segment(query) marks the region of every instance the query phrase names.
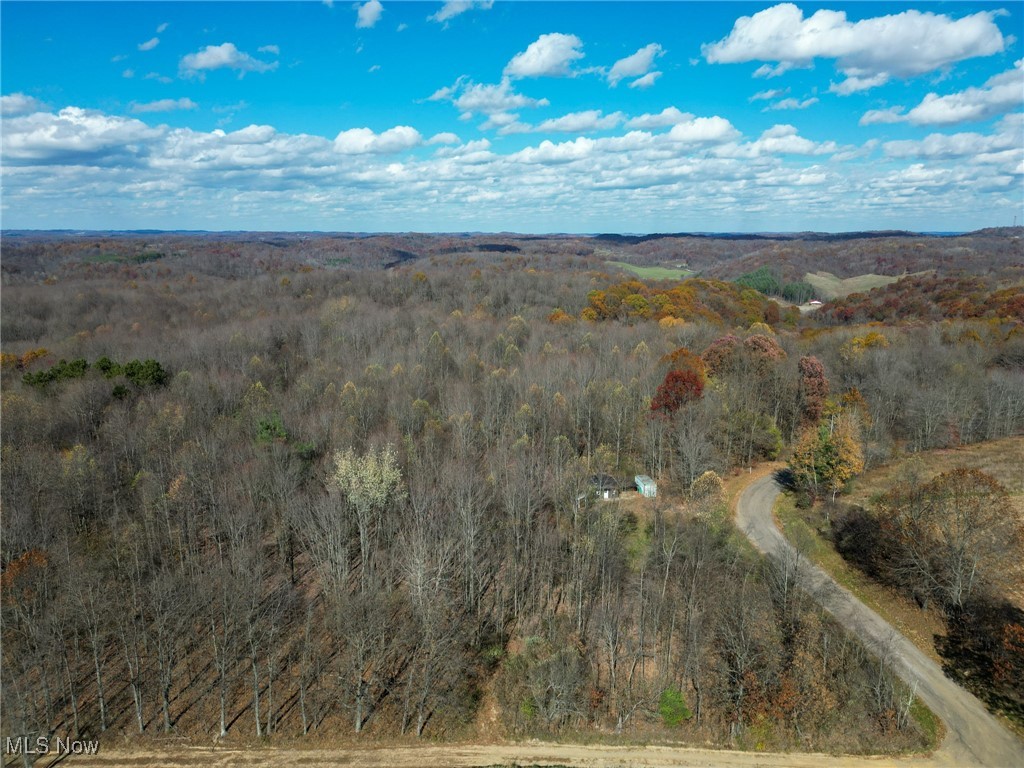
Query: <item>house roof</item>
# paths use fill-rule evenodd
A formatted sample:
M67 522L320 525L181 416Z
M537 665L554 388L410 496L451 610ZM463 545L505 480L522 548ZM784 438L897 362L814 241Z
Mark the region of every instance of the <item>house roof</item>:
M598 474L592 475L590 480L591 485L601 490L617 490L620 486L619 482L613 476L601 473L603 474Z

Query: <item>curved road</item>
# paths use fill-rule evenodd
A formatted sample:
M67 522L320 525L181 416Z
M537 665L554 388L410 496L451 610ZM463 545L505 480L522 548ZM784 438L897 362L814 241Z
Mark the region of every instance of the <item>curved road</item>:
M888 658L896 672L945 723L948 734L933 758L936 765L1012 768L1024 766L1024 744L998 722L978 699L947 678L939 666L890 625L833 580L828 574L799 555L783 536L774 523L772 509L780 489L771 475L754 481L741 493L737 506L737 524L758 550L766 554L786 558L799 557L798 582L845 627L879 655Z

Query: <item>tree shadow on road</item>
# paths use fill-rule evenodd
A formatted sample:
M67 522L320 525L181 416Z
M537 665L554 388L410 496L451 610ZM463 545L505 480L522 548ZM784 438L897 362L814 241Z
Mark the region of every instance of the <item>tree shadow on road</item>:
M773 472L773 478L776 483L786 491L794 491L797 489L795 476L791 469L786 467Z
M936 648L942 659L945 674L976 695L993 711L1001 712L1020 725L1024 725L1024 611L1006 600L982 597L971 601L962 611L948 614L946 621L947 631L946 636L936 636Z

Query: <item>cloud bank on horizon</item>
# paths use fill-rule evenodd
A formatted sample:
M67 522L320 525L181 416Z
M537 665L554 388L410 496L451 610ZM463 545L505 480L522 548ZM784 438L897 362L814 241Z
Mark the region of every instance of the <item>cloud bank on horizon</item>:
M546 4L462 1L432 4L368 0L357 4L125 4L113 22L87 4L1 4L3 221L6 228L118 228L397 231L513 230L522 232L832 230L899 228L935 231L1005 225L1024 212L1024 59L1019 50L1024 8L959 5L942 13L908 4L837 4L810 12L793 3L753 5L670 2L639 8L626 3Z

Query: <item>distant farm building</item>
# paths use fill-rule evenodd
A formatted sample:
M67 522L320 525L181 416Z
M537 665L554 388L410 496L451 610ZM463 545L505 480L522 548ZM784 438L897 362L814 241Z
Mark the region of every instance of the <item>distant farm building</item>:
M595 496L606 500L618 497L620 493L620 486L618 481L612 476L605 474L596 474L591 477L591 485Z
M653 498L657 496L657 484L653 479L646 475L635 475L635 481L637 489L643 497Z

